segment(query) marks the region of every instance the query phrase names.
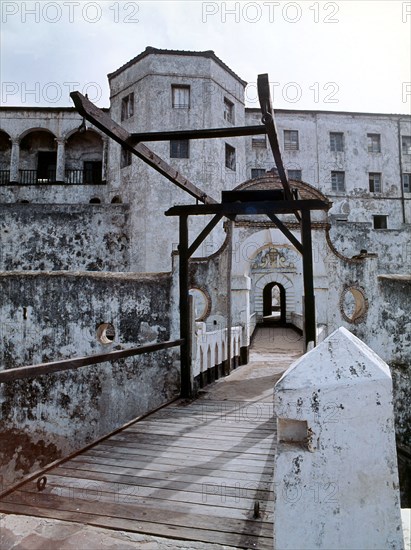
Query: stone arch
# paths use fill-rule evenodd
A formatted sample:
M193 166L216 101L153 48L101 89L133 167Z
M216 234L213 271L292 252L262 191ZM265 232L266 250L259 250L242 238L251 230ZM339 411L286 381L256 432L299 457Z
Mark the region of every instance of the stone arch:
M80 130L79 127L75 127L64 134L63 139L66 141L74 135L78 133L82 134L87 133L92 133L94 134L101 139L105 138L104 137L100 132L93 128L89 128L87 127L85 131Z
M9 182L10 174L11 147L12 147L10 135L5 130L0 129L0 183L6 184Z
M209 344L207 351L207 383L209 383L212 381L211 378L211 367L212 365L211 348Z
M20 145L21 145L21 141L25 139L29 134L36 132L44 132L49 134L55 139L58 137L49 129L45 127L32 127L30 128L25 130L17 137L20 141Z
M102 136L96 131L89 129L82 133L77 129L67 135L65 148L66 178L68 183L81 184L98 184L102 182L103 176L103 158L104 142Z
M263 305L263 299L264 289L271 284L276 285L274 284L280 285L283 287L285 295L285 318L284 322L291 322L291 313L295 312L296 306L294 283L288 276L282 273L274 272L263 274L256 280L255 287L255 308L258 319L262 319L264 314Z
M286 291L283 285L275 281L266 285L263 290L263 314L264 320L273 323L282 324L286 324ZM278 293L279 305L273 306L273 294L275 289L278 289Z
M219 362L219 347L217 342L215 343L214 352L214 365L217 365Z
M30 128L21 134L20 139L19 174L19 181L24 184L51 183L56 181L57 153L57 143L55 134L46 128Z
M241 241L234 240L233 247L233 261L232 268L234 276L250 276L252 264L259 252L265 248L274 247L286 247L295 252L299 256L297 251L279 229L273 227L254 232L248 237Z

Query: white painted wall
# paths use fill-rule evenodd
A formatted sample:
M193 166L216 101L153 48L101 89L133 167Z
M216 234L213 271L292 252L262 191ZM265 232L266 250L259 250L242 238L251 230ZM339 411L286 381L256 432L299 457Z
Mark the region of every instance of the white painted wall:
M277 419L279 445L275 456L274 479L274 548L283 550L343 548L349 550L388 549L399 550L403 548L392 398L392 383L389 368L371 349L344 328L340 328L318 346L291 365L274 387L274 408Z

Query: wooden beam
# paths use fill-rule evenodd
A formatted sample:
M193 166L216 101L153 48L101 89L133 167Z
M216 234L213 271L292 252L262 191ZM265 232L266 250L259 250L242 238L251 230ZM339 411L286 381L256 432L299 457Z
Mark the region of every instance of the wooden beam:
M109 115L97 107L79 92L72 92L70 95L78 112L91 123L126 149L137 156L170 181L201 202L208 204L218 203L217 201L195 185L143 144L139 143L134 145L130 134L116 122L111 119Z
M144 345L137 347L124 350L120 350L86 357L72 358L59 361L9 369L0 372L0 383L8 382L21 379L25 379L67 370L75 370L79 368L102 363L153 352L182 345L183 341L181 340L167 341L155 344Z
M186 398L191 398L192 394L192 380L191 357L191 334L189 304L189 277L188 264L189 260L188 251L188 241L189 237L188 230L188 216L184 215L180 217L179 234L179 244L178 248L179 254L179 283L180 327L180 337L183 341L181 348L180 358L181 372L181 397Z
M200 245L222 218L224 214L216 214L213 218L207 225L193 242L188 249L188 257L190 258Z
M311 218L309 210L302 210L302 221L301 228L303 251L303 269L304 291L304 320L305 346L307 347L308 343L313 342L316 346L316 328L315 305L313 274L312 244L311 231Z
M175 131L136 133L132 133L129 142L132 143L152 141L161 141L177 139L179 140L188 139L205 139L259 135L267 133L266 126L255 125L253 126L249 126L229 128L219 128L195 130Z
M257 84L259 100L262 114L262 121L266 128L269 141L277 168L278 172L285 194L286 200L292 200L293 198L292 192L288 181L288 177L284 167L281 152L271 99L271 98L268 74L258 74ZM296 210L294 213L299 222L302 218Z
M227 216L231 214L240 215L248 215L276 213L291 214L298 210L329 210L330 204L318 199L305 199L303 200L288 200L268 201L238 202L217 204L195 205L181 205L175 206L166 211L165 215L169 216L190 215L196 215L221 214Z
M278 228L295 247L302 255L303 253L303 246L301 243L283 223L279 218L272 213L268 213L267 216L275 223Z

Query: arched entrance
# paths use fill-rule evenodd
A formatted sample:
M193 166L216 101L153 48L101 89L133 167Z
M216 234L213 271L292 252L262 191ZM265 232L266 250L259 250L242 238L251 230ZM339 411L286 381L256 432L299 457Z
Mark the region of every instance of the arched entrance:
M263 290L263 311L264 323L268 322L271 323L286 324L286 292L284 286L275 281L266 285Z

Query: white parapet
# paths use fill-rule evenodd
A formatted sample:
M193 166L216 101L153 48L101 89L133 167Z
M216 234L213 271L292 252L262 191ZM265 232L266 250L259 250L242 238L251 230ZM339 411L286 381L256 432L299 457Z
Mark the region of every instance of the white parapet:
M277 416L278 438L279 443L275 458L274 483L274 550L312 550L316 549L339 550L400 550L404 548L402 532L392 396L392 382L388 365L360 340L344 328L339 328L314 349L295 362L284 374L274 388L274 408Z

